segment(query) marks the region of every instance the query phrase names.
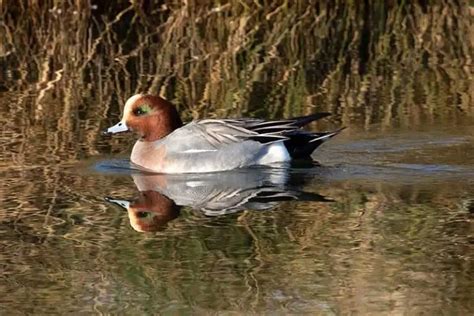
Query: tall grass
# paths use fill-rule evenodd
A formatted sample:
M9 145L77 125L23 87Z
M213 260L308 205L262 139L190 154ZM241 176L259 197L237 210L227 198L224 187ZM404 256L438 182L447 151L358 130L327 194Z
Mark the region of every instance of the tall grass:
M297 115L318 111L332 111L338 124L370 126L375 123L388 127L396 124L408 126L439 118L455 121L460 117L473 114L472 54L473 42L469 4L445 0L430 5L407 2L355 1L337 1L329 5L326 1L167 1L160 5L152 5L147 1L116 1L114 6L74 0L22 1L5 0L0 3L0 92L1 113L8 130L15 130L18 137L34 133L61 152L65 150L73 155L90 154L109 148L98 146L100 129L118 118L126 98L137 92L157 93L175 102L185 118L255 115L273 117Z

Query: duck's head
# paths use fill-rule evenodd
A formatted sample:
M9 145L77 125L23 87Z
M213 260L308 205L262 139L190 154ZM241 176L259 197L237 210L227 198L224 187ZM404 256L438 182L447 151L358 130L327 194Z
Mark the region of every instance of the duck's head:
M139 197L133 201L122 200L106 197L107 201L122 207L127 211L131 226L138 232L150 232L159 230L165 227L168 222L179 216L180 207L178 206L170 199L156 191L145 191L140 193Z
M107 129L103 133L112 134L128 131L132 131L136 133L145 141L154 141L166 136L178 128L182 126L182 122L176 109L170 102L158 96L143 94L138 94L133 96L126 101L121 121L115 125Z

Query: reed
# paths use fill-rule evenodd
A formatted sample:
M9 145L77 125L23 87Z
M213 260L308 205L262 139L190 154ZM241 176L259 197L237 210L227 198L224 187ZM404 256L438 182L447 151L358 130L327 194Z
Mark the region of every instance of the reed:
M126 98L137 92L157 93L175 102L186 118L253 115L272 117L298 115L318 111L329 111L337 114L333 119L347 126L356 125L368 128L373 124L380 124L385 128L396 125L411 126L438 119L455 122L461 117L473 115L472 53L473 41L469 4L446 0L428 5L371 1L366 2L286 1L185 1L179 4L171 2L154 6L145 1L117 1L114 6L93 5L87 1L10 1L0 2L0 96L2 116L19 139L31 133L45 139L54 152L74 160L79 156L114 151L114 143L122 147L124 142L119 140L103 146L98 132L101 128L117 119ZM31 143L27 152L36 152Z
M470 84L473 40L469 5L446 0L429 5L372 1L365 2L287 1L188 1L153 6L144 1L119 1L113 6L92 5L87 1L23 1L2 1L0 13L2 34L0 47L3 90L35 94L34 115L38 120L47 112L78 112L84 98L95 100L84 109L92 115L109 114L103 109L112 106L111 113L117 115L117 108L133 93L144 91L161 94L177 103L188 117L259 114L268 116L293 115L319 110L330 110L338 114L345 124L355 121L368 123L402 121L408 123L418 122L417 116L432 117L436 112L451 115L457 111L472 113L472 90ZM72 87L77 95L64 102ZM48 102L48 98L60 100L60 102Z

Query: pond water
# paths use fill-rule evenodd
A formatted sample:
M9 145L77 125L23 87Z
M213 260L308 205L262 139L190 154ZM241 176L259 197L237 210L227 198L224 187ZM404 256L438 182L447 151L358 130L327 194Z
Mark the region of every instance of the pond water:
M165 1L157 8L143 1L119 1L110 6L78 1L46 1L27 5L7 0L0 14L0 314L116 314L135 315L176 314L275 314L474 315L474 102L472 74L472 6L448 0L441 5L360 1L332 4L321 1ZM158 93L176 104L184 119L227 117L282 118L330 111L333 115L310 125L310 130L346 129L315 152L313 162L253 168L201 175L149 175L130 168L129 156L135 136L102 137L99 131L117 122L126 99L138 92Z
M472 310L473 253L472 248L472 214L474 210L474 124L454 128L363 132L349 129L322 147L315 156L321 165L297 164L275 168L253 168L218 174L175 176L143 174L129 169L128 158L118 155L99 156L72 163L32 163L25 166L11 164L5 151L0 154L2 169L2 207L0 236L2 274L0 303L5 310L36 314L97 313L151 314L159 312L184 312L207 313L216 311L285 313L429 313L466 314ZM2 139L3 143L10 142L7 133Z

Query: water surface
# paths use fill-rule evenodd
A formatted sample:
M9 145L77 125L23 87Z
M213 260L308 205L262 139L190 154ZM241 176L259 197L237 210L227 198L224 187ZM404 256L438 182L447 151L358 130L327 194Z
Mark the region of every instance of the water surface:
M472 310L472 217L474 198L474 153L472 125L444 131L441 136L437 130L354 133L349 131L325 146L316 156L321 166L296 165L274 169L256 168L234 172L223 177L218 175L175 177L141 174L128 169L128 160L119 156L99 157L76 163L2 167L2 220L1 224L2 274L2 306L26 313L106 312L121 313L191 312L204 313L216 311L303 313L405 313L466 313ZM274 202L259 200L260 206L245 204L224 216L207 204L195 204L192 194L203 197L211 191L232 192L232 188L239 189L237 199L252 190L263 188L288 195ZM159 187L184 206L179 206L162 192L146 206L149 214L136 215L104 200L108 196L146 205L146 198L139 191L150 193L152 186ZM153 224L139 226L151 216L161 217ZM176 195L183 182L188 191ZM220 201L228 208L226 197L221 197ZM232 207L243 201L231 201Z

